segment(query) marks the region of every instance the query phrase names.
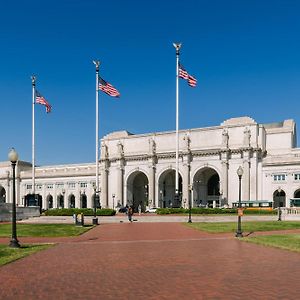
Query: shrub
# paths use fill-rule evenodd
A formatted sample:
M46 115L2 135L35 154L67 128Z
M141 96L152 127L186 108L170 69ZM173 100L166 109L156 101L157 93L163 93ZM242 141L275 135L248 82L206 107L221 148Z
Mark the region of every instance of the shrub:
M201 208L195 207L191 209L192 214L237 214L237 208L229 208L225 209L217 208ZM179 208L160 208L156 210L157 214L184 214L189 213L189 209ZM251 214L269 214L274 215L272 214L277 214L276 210L270 209L272 210L258 209L260 208L255 209L253 208L251 209L244 209L244 214L250 215Z
M62 209L50 209L45 211L45 215L48 216L72 216L75 214L81 214L81 213L86 216L93 216L94 214L94 210L90 208L80 208L82 209L76 208L64 208ZM96 213L98 217L99 216L111 216L115 215L116 211L112 209L97 209Z

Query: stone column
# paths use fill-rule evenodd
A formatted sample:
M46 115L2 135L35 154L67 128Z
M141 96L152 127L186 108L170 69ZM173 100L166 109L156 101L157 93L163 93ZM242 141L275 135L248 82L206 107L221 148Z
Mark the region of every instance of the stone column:
M152 207L157 207L158 205L157 200L155 196L155 183L156 163L157 159L156 152L156 148L155 135L148 140L149 144L149 186L148 184L149 189L149 193L148 197L149 201L149 206Z
M122 163L120 160L120 164L117 169L118 174L117 175L117 191L115 200L115 204L116 206L119 201L124 207L124 205L123 188L124 184L123 180L124 168Z
M149 204L150 207L156 207L155 190L155 171L156 171L155 167L156 166L151 163L149 167L150 172L149 173L149 202L152 201Z
M105 165L101 171L101 187L100 200L101 206L108 207L108 171ZM94 206L94 203L91 205Z
M191 182L190 181L190 166L188 162L186 162L183 167L184 167L183 174L182 189L183 187L182 194L182 206L184 206L184 208L188 208L189 202L189 186ZM191 199L191 204L193 207L193 199Z
M244 153L244 157L243 166L244 171L242 183L242 195L243 195L242 199L246 201L249 201L250 199L250 162L249 151L245 151Z
M194 202L193 195L193 190L190 194L190 189L189 187L191 183L192 185L192 189L194 188L193 180L190 176L190 165L192 160L191 145L190 133L189 131L183 136L184 143L183 160L184 158L183 166L183 170L182 191L182 205L186 208L190 207L189 206L189 199L191 196L191 206L193 207Z
M222 202L224 203L220 203L221 206L225 204L228 204L228 160L223 160L222 163L222 177L221 181L222 195Z

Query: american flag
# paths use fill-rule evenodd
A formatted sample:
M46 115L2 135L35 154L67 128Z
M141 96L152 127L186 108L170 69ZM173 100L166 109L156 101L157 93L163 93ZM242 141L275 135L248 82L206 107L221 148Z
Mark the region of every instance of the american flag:
M36 103L46 106L46 112L49 113L51 112L52 108L51 106L45 98L36 90L36 95L35 93L36 98L35 103Z
M109 83L104 80L99 76L99 89L104 92L110 96L115 97L120 97L120 95L119 91L115 88Z
M188 85L192 87L195 87L197 83L197 79L188 73L180 63L179 65L179 77L188 81Z

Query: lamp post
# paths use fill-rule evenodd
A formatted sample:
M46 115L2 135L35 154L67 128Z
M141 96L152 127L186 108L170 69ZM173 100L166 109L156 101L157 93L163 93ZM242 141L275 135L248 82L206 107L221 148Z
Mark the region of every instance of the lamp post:
M278 214L278 221L281 221L282 220L281 217L282 212L281 211L280 201L279 199ZM281 187L278 187L278 196L279 198L282 191Z
M115 206L114 204L115 194L113 192L112 196L113 200L113 210Z
M13 189L12 194L13 198L12 207L12 237L9 246L13 248L18 248L21 246L20 245L17 238L16 221L16 198L15 179L15 170L16 164L18 160L18 155L14 148L12 148L9 153L8 156L8 157L11 162L13 174Z
M240 165L238 169L237 168L237 173L239 180L239 197L238 214L238 226L235 237L243 237L241 226L241 213L242 215L241 208L241 181L243 173L243 169Z
M99 191L96 190L96 187L94 190L95 194L94 199L94 215L92 220L92 224L94 225L98 225L97 210L97 203L99 200Z
M192 203L191 202L193 186L192 184L189 184L189 197L188 202L189 200L188 204L189 202L189 216L188 223L192 223L191 212Z
M160 190L160 208L163 208L163 192L164 191Z

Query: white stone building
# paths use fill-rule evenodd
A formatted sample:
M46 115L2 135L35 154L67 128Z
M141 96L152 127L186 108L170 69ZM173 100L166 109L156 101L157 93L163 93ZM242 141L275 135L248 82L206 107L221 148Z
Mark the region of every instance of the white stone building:
M219 126L183 130L179 132L179 185L180 201L174 201L175 189L175 131L136 135L123 131L108 134L101 140L100 175L100 202L102 207L114 207L129 204L137 208L140 203L144 210L146 206L155 207L187 207L190 195L192 206L231 206L238 201L238 177L236 171L240 165L243 169L241 187L243 204L248 206L269 205L274 207L283 206L300 205L300 149L296 147L296 126L293 120L269 124L259 124L249 117L227 119ZM43 208L68 207L93 207L95 179L95 163L86 164L59 165L36 167L36 192L39 196ZM27 203L26 199L31 192L31 164L19 161L17 167L17 202L21 206ZM11 202L11 171L9 162L2 162L0 166L0 202Z

